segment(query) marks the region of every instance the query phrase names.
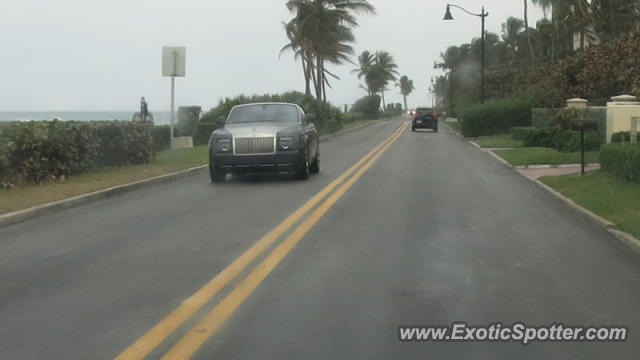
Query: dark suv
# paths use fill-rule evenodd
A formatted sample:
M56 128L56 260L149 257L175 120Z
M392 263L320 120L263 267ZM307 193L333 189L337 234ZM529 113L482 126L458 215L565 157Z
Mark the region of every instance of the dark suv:
M416 129L423 128L432 129L434 133L438 131L438 116L434 109L429 107L418 107L415 112L414 117L412 121L412 131L416 131Z

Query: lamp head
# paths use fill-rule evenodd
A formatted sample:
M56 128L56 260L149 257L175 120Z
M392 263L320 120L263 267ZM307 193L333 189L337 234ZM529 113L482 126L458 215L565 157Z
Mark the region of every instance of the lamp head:
M445 13L443 21L444 20L453 20L453 18L450 9L450 5L447 5L446 9L446 13Z

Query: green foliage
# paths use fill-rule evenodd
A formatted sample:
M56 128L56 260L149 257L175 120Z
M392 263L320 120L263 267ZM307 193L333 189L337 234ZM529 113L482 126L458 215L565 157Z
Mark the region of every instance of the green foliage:
M220 101L218 105L202 116L200 123L214 124L213 129L224 126L224 121L233 107L237 105L250 103L273 102L293 103L301 106L306 113L314 113L316 116L316 126L318 130L325 133L334 131L341 128L342 122L340 109L334 106L330 103L307 96L300 92L293 91L280 94L271 94L247 96L241 95L234 98L226 98ZM205 136L198 133L199 141Z
M581 148L580 131L561 130L557 128L542 128L540 129L533 129L526 133L523 142L525 147L542 147L553 148L561 152L573 152L580 151ZM600 132L594 131L586 131L584 141L585 147L585 151L598 151L604 142L604 138Z
M199 122L195 134L193 138L193 142L195 146L200 145L204 145L208 144L211 134L214 131L220 126L214 123L209 123Z
M366 96L356 101L352 108L352 111L362 113L369 119L374 119L379 116L380 110L381 97L377 95L373 95L369 96Z
M629 143L631 138L631 132L629 131L620 131L622 132L617 132L612 135L611 142L614 143ZM637 138L640 139L640 133L639 131L638 135L639 135Z
M41 182L83 172L89 169L102 166L114 166L145 163L153 159L152 123L148 121L103 121L95 122L53 121L13 122L2 127L0 131L0 188Z
M465 137L473 137L491 135L503 133L508 133L511 128L517 126L531 126L531 105L529 101L525 99L509 98L507 99L499 100L471 106L465 109L462 115L463 120L462 125L462 132Z
M564 108L555 113L551 118L550 126L560 130L570 130L574 121L585 119L587 111L586 109L568 108Z
M514 140L523 140L535 129L532 127L512 127L511 130L511 138Z
M169 149L170 145L170 125L154 125L151 130L152 137L153 141L153 148L154 152L157 152Z
M602 170L623 179L635 182L640 184L640 146L636 144L609 144L602 147L600 157Z
M361 121L366 119L366 117L363 113L357 112L350 112L342 114L343 123L347 123Z

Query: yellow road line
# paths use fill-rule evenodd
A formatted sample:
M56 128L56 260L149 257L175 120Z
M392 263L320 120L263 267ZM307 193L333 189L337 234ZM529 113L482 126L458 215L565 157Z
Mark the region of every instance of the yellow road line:
M401 134L406 127L406 123L401 127L401 131L393 135L392 139L363 166L310 215L281 243L271 252L259 266L255 269L236 287L204 318L181 339L162 359L167 360L177 359L181 360L190 358L216 331L260 284L281 261L319 220L377 160Z
M125 360L142 359L147 355L188 319L240 273L257 257L267 248L340 184L403 130L405 126L401 126L397 131L377 146L350 168L319 192L253 245L232 263L186 300L145 334L121 353L115 360Z

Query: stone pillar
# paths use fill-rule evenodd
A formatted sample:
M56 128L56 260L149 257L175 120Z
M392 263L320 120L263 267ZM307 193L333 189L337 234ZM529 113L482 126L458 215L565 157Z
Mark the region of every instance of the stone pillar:
M631 119L634 117L640 117L640 103L635 96L627 95L619 95L621 96L612 97L610 102L607 103L607 127L606 131L607 143L611 143L611 138L614 133L621 131L630 131Z
M568 108L585 109L587 108L588 100L579 98L572 98L574 99L569 99L565 102L567 102L567 106Z

